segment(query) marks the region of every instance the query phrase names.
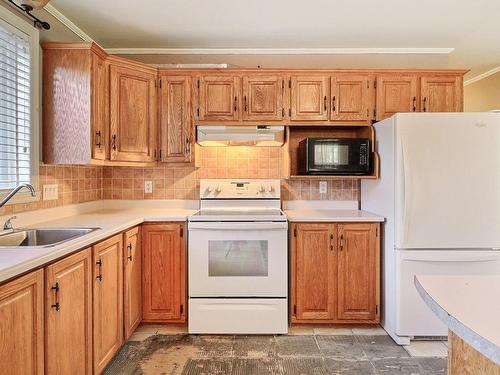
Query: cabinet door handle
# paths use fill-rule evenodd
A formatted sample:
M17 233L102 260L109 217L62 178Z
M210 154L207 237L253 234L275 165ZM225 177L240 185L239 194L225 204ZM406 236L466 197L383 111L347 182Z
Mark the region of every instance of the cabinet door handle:
M343 251L344 243L344 238L342 234L340 237L340 251Z
M247 96L244 96L244 110L246 113L247 109Z
M103 263L101 258L100 257L98 261L96 261L96 265L98 266L98 272L99 272L97 276L96 275L96 279L100 281L101 282L103 277L102 272L102 267Z
M99 148L100 149L102 145L101 140L101 131L99 130L95 132L95 146Z
M423 112L426 112L426 103L427 99L425 96L423 99Z
M336 111L336 96L333 96L332 101L332 109L335 114Z
M132 252L132 245L130 242L127 246L127 248L129 251L129 256L126 258L130 261L134 260L133 259Z
M333 251L334 250L333 239L334 241L334 236L332 233L330 236L330 251Z
M237 112L237 108L239 107L237 107L238 101L237 96L235 96L234 99L234 111Z
M413 112L417 111L416 110L416 98L414 95L413 100Z
M324 111L328 110L327 109L327 96L324 96Z
M113 134L112 139L112 147L113 151L116 151L117 148L116 143L116 138L117 138L116 134Z
M55 300L54 304L51 305L51 308L54 308L56 312L60 310L59 295L60 288L58 282L56 282L54 286L51 289L53 292L54 290Z

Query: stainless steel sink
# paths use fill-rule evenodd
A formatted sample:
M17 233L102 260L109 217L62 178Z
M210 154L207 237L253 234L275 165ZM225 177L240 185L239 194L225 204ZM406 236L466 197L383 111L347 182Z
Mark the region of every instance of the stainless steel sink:
M100 228L36 228L38 229L15 230L12 232L0 235L0 247L15 247L34 246L43 247L54 246L63 242L82 236Z

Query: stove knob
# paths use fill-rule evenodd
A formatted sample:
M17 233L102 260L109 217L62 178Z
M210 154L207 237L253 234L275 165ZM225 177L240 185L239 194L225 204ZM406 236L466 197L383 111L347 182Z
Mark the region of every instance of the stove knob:
M271 185L269 185L268 188L268 192L273 192L274 191L274 187Z
M213 187L212 186L208 186L206 190L208 192L206 193L211 193L213 191Z
M218 193L219 193L223 190L222 189L218 184L216 188L215 187L215 192Z
M261 193L265 192L265 188L264 185L262 185L260 186L258 191Z

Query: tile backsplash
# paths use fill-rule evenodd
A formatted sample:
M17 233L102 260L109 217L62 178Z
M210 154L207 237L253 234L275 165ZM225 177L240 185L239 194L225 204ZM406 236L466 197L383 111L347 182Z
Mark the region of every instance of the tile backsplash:
M102 200L102 167L98 166L72 166L50 165L40 164L39 170L37 194L38 200L27 203L16 203L4 206L0 210L0 215L5 215L34 210L47 208L51 208L64 205L80 203L98 200ZM42 192L45 184L58 184L58 199L44 201Z
M192 166L172 166L168 165L151 168L129 167L71 166L49 165L41 164L39 170L38 201L28 203L7 205L0 209L0 215L4 215L33 210L105 199L198 199L199 180L203 178L280 178L283 167L282 149L273 147L212 147L198 148L200 164L198 168ZM302 179L287 180L282 179L282 200L359 200L359 181L349 179L327 180L327 194L319 194L319 181ZM41 191L44 184L57 184L59 192L57 200L43 200ZM145 181L153 181L153 192L149 194L144 192Z

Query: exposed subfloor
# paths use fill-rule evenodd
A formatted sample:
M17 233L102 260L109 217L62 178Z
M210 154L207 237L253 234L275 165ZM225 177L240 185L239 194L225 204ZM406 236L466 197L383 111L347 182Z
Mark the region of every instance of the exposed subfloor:
M446 374L446 357L413 357L402 347L394 343L387 335L378 333L374 335L360 331L358 335L354 329L352 334L334 334L243 336L222 335L218 336L176 334L168 335L157 332L144 337L142 341L128 341L110 364L104 373L108 375L145 374L187 374L191 375L228 374L240 375L247 374L314 374Z

